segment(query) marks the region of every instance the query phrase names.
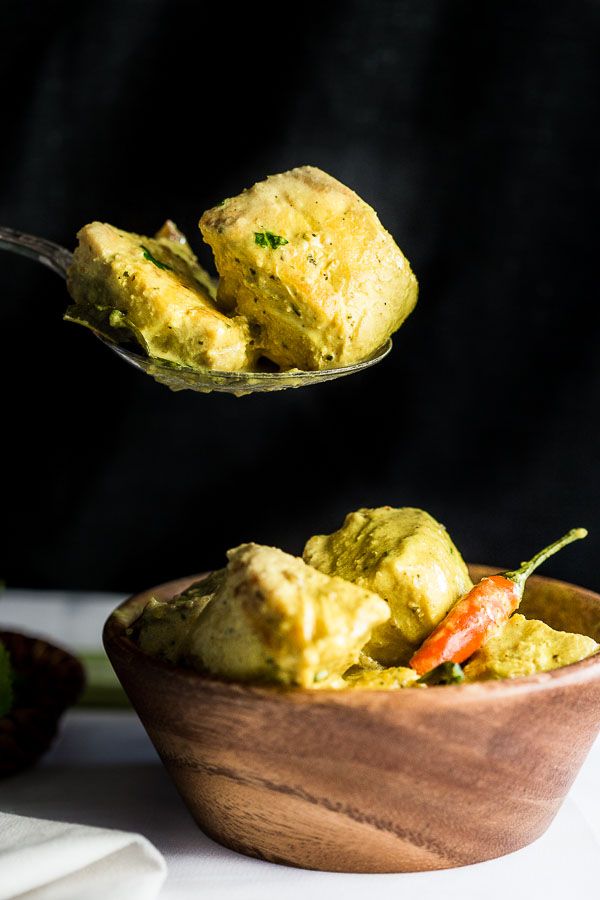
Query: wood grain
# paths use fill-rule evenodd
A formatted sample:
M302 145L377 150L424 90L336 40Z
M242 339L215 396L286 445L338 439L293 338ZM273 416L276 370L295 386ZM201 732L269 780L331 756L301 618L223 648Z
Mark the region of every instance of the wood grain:
M42 639L10 631L0 631L0 641L7 649L15 675L16 685L14 703L9 712L0 719L0 777L11 775L31 766L47 751L55 737L60 718L67 707L75 703L83 690L85 677L82 665L74 656Z
M115 670L196 822L212 838L242 853L281 863L323 870L353 872L400 872L439 869L478 862L519 849L542 834L553 819L600 728L600 655L553 672L514 680L396 692L316 692L231 684L146 657L126 636L125 629L137 616L151 595L170 597L193 579L183 579L133 597L111 616L105 628L105 646ZM568 600L575 623L589 623L589 633L597 635L600 624L600 596L573 586L539 577L531 580L527 602L532 609L548 596L554 610ZM474 566L474 577L490 570Z

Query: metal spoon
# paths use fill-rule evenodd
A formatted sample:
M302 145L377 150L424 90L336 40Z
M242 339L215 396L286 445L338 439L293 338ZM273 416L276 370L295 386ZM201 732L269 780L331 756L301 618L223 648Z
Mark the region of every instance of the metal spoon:
M237 395L302 387L338 378L358 372L382 361L392 349L391 338L368 358L347 366L315 371L264 372L199 370L174 365L162 360L150 358L112 341L104 335L96 334L102 342L127 362L174 390L188 389L205 393L216 391L232 393ZM72 261L72 252L46 239L30 235L5 227L0 227L0 248L33 258L64 278Z

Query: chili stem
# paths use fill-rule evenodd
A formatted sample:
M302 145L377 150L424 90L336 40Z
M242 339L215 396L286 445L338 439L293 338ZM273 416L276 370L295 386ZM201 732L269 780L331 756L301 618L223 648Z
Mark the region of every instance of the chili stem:
M516 570L502 573L504 577L514 582L518 587L522 591L525 582L532 572L538 567L547 559L568 544L572 542L586 537L588 533L585 528L573 528L566 534L543 549L533 556L531 560L522 563L520 567Z

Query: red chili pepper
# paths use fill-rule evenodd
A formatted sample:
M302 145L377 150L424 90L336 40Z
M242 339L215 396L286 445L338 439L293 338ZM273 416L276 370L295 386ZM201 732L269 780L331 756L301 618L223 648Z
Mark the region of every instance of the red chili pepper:
M564 536L536 554L530 561L524 563L516 570L484 578L456 603L411 658L409 664L420 676L444 662L462 663L478 649L492 630L506 622L519 605L522 599L525 583L530 574L549 557L571 542L587 536L587 530L580 528L570 531Z

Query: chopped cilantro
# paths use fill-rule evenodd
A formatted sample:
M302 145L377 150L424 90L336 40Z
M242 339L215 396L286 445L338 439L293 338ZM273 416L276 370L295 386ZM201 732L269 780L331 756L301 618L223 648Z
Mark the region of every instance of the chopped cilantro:
M154 257L150 251L143 245L139 245L143 251L143 257L151 262L160 269L172 271L172 267L166 264L161 262Z
M287 239L279 235L277 235L267 230L263 232L255 232L254 235L256 244L261 247L266 248L275 249L289 243Z
M109 323L113 328L117 328L123 326L126 315L121 311L117 309L113 309L110 313L109 318Z

